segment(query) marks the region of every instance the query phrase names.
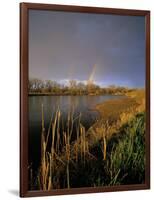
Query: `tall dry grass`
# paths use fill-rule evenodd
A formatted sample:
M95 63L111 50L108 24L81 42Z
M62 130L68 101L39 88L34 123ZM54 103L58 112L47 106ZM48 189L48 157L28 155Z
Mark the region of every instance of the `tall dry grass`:
M61 126L62 122L62 113L58 107L54 115L52 115L50 121L47 133L46 132L44 124L44 108L42 103L42 122L41 145L41 161L37 178L38 185L39 189L44 190L50 190L55 188L60 187L60 176L58 172L58 167L60 166L61 173L66 173L66 187L70 189L70 163L73 162L74 164L74 157L77 164L79 156L85 164L86 154L88 150L88 143L86 140L86 134L85 127L81 123L81 114L75 118L73 109L68 112L66 126L67 127ZM72 138L73 129L76 124L76 138L73 143L73 145L71 144ZM56 175L56 181L54 180Z

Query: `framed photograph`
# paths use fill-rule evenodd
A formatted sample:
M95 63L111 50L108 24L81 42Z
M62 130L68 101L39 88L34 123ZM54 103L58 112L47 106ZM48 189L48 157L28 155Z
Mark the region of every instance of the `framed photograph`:
M150 11L104 8L25 3L20 3L20 10L20 196L22 197L100 192L150 189Z

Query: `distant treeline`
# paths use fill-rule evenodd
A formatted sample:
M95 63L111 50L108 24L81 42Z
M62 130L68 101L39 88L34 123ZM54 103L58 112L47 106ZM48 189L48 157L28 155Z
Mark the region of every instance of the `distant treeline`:
M124 94L131 91L136 90L134 89L130 89L130 88L112 85L111 85L107 87L101 87L92 82L87 84L86 84L82 82L78 82L75 80L70 80L67 85L58 83L56 81L48 80L42 81L44 80L36 79L30 79L29 82L28 87L30 96L31 95L45 94L52 95L91 95L110 94L114 94L118 95L120 94Z

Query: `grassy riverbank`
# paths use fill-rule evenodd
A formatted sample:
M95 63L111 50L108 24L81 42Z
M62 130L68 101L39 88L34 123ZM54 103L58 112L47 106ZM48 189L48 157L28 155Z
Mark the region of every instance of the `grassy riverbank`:
M60 122L62 118L62 114L59 108L51 119L48 130L45 130L44 125L44 111L42 105L42 125L41 154L41 161L40 166L37 172L34 172L30 169L29 177L30 175L29 189L34 190L32 189L48 190L60 188L86 187L90 187L125 184L136 184L143 183L145 179L144 175L145 167L145 97L144 90L135 90L137 91L128 92L123 99L110 100L96 106L96 109L101 113L101 119L91 126L88 131L85 131L85 127L81 124L80 115L74 119L73 113L69 112L68 115L67 126L62 128L60 126ZM76 137L72 142L73 125L76 120Z
M118 119L121 113L126 112L133 108L135 109L139 107L140 106L142 106L143 111L145 107L144 108L145 98L145 94L144 90L137 90L135 91L126 93L124 97L124 98L117 99L111 100L107 100L107 101L97 105L96 108L101 114L103 116L104 120L113 121L117 120L117 117Z

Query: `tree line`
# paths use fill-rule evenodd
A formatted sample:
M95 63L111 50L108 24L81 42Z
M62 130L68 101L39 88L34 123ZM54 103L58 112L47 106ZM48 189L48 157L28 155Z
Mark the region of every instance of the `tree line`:
M55 81L51 80L45 80L45 81L38 79L34 78L36 79L30 79L29 82L28 86L29 94L32 95L42 94L57 95L90 95L109 94L124 94L128 92L133 90L126 87L111 85L107 87L100 87L100 86L95 84L95 83L86 84L82 82L78 82L75 80L69 80L68 84L67 85L61 84Z

